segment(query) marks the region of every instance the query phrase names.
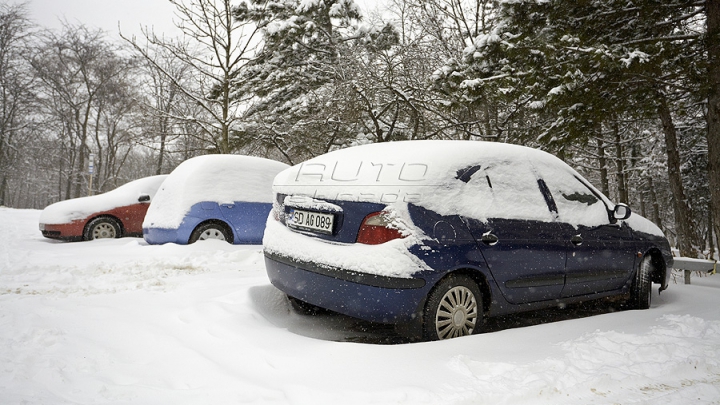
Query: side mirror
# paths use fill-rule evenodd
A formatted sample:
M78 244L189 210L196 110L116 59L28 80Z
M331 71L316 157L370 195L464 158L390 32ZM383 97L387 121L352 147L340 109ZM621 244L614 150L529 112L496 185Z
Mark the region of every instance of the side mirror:
M613 211L613 215L615 219L622 220L629 218L631 214L631 210L629 206L621 203L616 205Z
M138 202L150 202L151 199L149 195L147 194L141 194L138 199Z

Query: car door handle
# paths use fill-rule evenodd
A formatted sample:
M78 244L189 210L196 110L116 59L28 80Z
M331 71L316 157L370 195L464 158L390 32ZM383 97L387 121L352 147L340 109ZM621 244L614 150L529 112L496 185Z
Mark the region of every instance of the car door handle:
M482 235L481 241L485 244L491 246L497 244L499 240L497 236L493 234L489 233L486 233Z
M574 235L571 239L571 243L576 246L580 246L582 244L583 240L583 238L579 235Z

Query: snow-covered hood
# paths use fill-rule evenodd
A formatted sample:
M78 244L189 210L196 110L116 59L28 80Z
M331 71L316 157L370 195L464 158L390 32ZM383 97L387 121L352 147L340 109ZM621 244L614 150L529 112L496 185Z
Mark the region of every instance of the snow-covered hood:
M665 237L661 229L655 224L646 218L638 214L632 213L629 218L625 221L630 227L634 231L647 234L661 237Z
M206 155L189 159L179 165L168 177L158 191L148 210L142 228L152 227L173 229L178 227L192 206L201 202L231 203L240 201L272 203L272 181L279 172L290 167L283 163L258 157L235 155Z
M167 175L159 175L139 179L128 183L108 192L93 196L71 199L58 202L50 205L43 210L40 216L39 222L45 224L62 224L86 218L92 214L138 203L138 199L141 195L146 194L152 198L156 193L161 184L167 177Z

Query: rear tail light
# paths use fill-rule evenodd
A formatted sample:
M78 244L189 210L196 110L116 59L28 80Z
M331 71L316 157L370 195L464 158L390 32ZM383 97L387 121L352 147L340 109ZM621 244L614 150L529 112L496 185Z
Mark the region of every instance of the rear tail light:
M275 195L275 199L273 203L272 213L273 217L276 221L280 221L281 219L281 214L284 210L284 202L286 195L287 194L277 193Z
M280 221L280 215L281 209L279 205L275 203L273 206L272 210L271 210L273 218L276 221Z
M373 245L380 244L396 239L402 238L404 237L400 231L392 226L392 220L388 217L386 213L381 211L379 212L372 213L366 216L360 227L357 238L357 243L360 243Z

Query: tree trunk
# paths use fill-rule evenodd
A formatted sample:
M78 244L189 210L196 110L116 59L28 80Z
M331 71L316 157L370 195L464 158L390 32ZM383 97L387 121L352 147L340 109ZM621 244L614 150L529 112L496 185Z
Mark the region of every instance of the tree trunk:
M696 239L693 235L691 223L693 217L687 202L682 181L680 169L680 156L678 148L677 133L665 96L658 92L658 112L662 123L668 158L668 172L670 187L672 193L676 232L677 234L677 247L680 251L681 256L696 258L698 255L692 244Z
M708 168L709 186L711 194L711 205L715 234L720 237L720 0L706 0L705 5L707 32L707 38L708 70L707 74L708 86L707 138L708 148ZM720 242L715 245L720 246Z
M643 191L639 191L638 193L640 206L640 215L647 218L646 205L645 197Z
M711 203L709 203L708 218L707 238L708 254L706 258L710 259L714 259L715 249L715 245L713 233L713 215L711 207Z
M625 173L625 167L624 154L621 136L618 123L614 120L613 125L613 130L615 137L616 149L616 155L617 175L616 175L618 191L618 202L629 203L626 178Z
M655 192L653 180L651 176L648 176L647 181L648 189L650 200L652 207L652 220L658 227L662 229L662 223L660 215L660 210L656 192Z
M5 201L6 197L5 197L7 186L7 176L3 176L1 181L0 184L0 207L5 206L6 202Z
M158 117L158 128L160 132L160 143L158 160L157 162L156 175L162 174L162 169L163 165L166 146L166 140L168 131L169 123L167 117Z
M82 196L81 193L82 192L81 188L84 184L83 176L85 169L85 157L84 151L86 147L86 141L87 140L83 139L80 146L78 154L78 161L76 170L74 178L74 190L72 195L74 199Z
M598 125L597 144L598 158L600 169L601 190L604 195L609 196L609 182L608 175L606 154L604 141L602 138L602 130L601 125Z

